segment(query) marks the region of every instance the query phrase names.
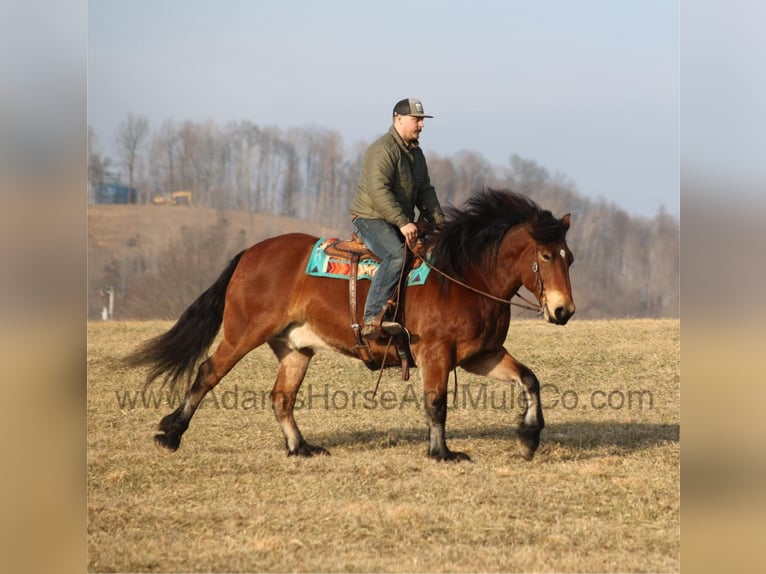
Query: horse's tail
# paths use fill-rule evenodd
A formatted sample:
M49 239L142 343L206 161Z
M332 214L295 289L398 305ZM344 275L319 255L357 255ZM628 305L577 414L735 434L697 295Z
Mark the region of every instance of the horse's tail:
M182 314L170 330L143 343L125 359L129 367L150 366L146 381L147 386L158 378L164 376L163 384L168 383L172 391L180 379L185 377L188 381L198 363L208 351L220 328L222 322L227 287L244 251L234 257L212 286L200 295Z

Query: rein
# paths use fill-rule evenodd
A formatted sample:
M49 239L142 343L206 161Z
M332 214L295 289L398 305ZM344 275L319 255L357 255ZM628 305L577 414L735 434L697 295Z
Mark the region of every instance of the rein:
M428 267L450 281L454 282L458 285L485 297L501 303L521 308L526 310L535 311L539 314L542 314L542 306L529 300L518 292L514 296L525 302L520 304L510 299L504 299L493 295L473 287L446 273L433 265L424 257L410 248L413 254L419 259ZM539 292L541 295L543 291L543 287L539 272L539 268L536 257L532 267L536 277L536 285L539 285Z

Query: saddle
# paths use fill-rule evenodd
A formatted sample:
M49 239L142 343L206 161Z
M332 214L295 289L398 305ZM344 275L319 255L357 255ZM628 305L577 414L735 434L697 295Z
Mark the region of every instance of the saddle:
M336 258L350 261L349 286L349 304L351 324L351 328L355 338L355 350L366 366L372 370L376 370L382 367L375 358L368 343L361 335L362 326L360 322L357 301L357 274L359 263L366 260L381 262L380 258L370 251L357 235L353 233L351 239L335 241L325 247L326 254ZM395 335L390 335L389 344L393 343L401 362L403 380L407 381L409 377L409 366L414 363L409 346L409 334L405 327L401 334ZM407 282L407 273L403 273L402 278L387 306L394 319L404 326L403 303L403 295ZM409 251L405 263L405 271L411 267L413 258L409 256Z
M342 240L336 241L328 245L325 250L328 255L353 262L354 256L358 256L357 262L369 259L380 263L381 261L375 254L371 252L356 234L352 232L352 238L349 240Z

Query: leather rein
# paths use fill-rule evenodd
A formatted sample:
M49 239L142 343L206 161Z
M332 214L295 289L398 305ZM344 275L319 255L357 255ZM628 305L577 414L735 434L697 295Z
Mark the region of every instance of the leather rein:
M475 288L448 274L433 265L424 257L410 247L410 251L428 267L450 281L480 295L495 301L505 304L518 307L525 310L535 311L540 316L543 312L542 305L534 303L519 293L513 294L525 303L518 303L510 299L504 299ZM542 281L539 274L539 266L537 260L537 246L535 249L535 260L532 266L536 279L536 285L538 288L538 297L541 298L544 291Z

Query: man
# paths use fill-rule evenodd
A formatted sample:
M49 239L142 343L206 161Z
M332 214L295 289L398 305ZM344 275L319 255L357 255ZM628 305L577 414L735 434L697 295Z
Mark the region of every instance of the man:
M393 109L393 123L388 132L375 141L366 152L356 193L351 210L354 231L382 262L372 281L364 310L362 336L369 339L401 332L402 328L398 323L384 320L389 300L398 282L405 258L404 243L413 244L416 240L415 207L421 215L436 226L444 224L444 217L434 188L430 181L425 157L419 145L419 137L424 125L424 118L434 117L425 114L421 102L413 97L398 102Z

